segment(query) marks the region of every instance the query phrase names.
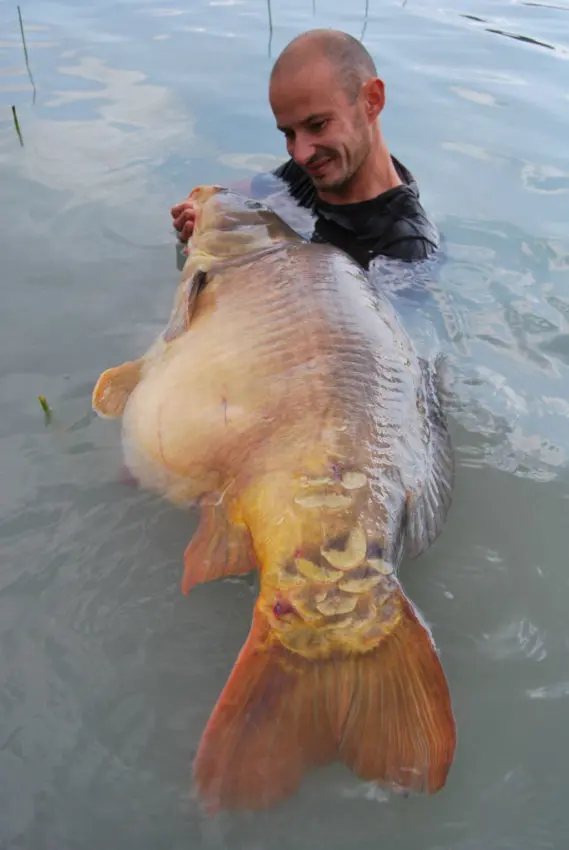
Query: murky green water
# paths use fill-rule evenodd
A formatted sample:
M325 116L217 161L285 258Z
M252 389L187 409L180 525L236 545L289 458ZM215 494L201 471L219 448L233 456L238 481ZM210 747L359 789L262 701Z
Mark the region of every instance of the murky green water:
M569 564L567 556L569 416L569 5L475 0L443 6L430 0L343 3L338 0L272 0L272 33L264 0L195 0L180 7L141 2L24 2L22 7L35 99L21 44L16 3L0 1L0 846L2 850L205 849L256 850L415 850L563 850L568 844ZM454 378L453 428L458 465L455 501L444 532L430 552L402 572L406 587L432 625L452 689L459 733L457 757L444 792L432 799L374 797L340 765L311 775L297 796L269 814L207 821L188 795L192 758L205 722L248 631L253 600L249 582L224 582L199 588L189 600L179 592L182 552L193 530L193 519L120 481L118 427L93 418L90 391L101 369L139 354L165 322L177 273L168 209L199 182L234 180L282 160L284 153L265 95L271 59L297 31L314 26L337 26L363 38L377 60L389 94L383 124L390 148L416 174L425 203L443 233L448 257L436 280L434 321ZM55 412L46 428L37 396L44 393ZM14 128L11 105L16 105L23 145Z

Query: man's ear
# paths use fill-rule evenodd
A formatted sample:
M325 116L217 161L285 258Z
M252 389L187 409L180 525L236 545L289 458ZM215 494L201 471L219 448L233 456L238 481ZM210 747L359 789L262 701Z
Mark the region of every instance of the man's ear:
M363 86L363 91L365 107L367 116L370 123L376 120L380 113L383 109L385 104L385 87L383 81L379 78L371 78L366 81Z

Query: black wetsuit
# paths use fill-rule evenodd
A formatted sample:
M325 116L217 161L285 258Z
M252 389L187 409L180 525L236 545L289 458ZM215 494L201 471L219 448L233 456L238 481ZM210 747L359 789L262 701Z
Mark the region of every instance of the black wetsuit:
M379 255L409 261L426 259L436 251L439 245L439 238L436 227L429 219L420 202L417 184L412 174L393 156L393 163L402 181L401 185L383 192L375 198L358 203L344 204L330 204L319 199L310 178L291 158L271 173L285 182L291 195L299 205L309 209L317 216L311 240L333 244L352 256L366 270L372 259ZM262 194L265 175L259 175L253 179L252 188L255 194Z

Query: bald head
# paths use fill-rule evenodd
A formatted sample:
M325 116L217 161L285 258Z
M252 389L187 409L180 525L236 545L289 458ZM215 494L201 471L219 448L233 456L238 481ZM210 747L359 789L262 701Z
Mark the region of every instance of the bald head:
M271 83L283 75L295 73L315 61L325 59L330 65L341 86L351 102L355 101L364 82L377 76L376 66L370 54L360 41L344 32L328 29L315 29L301 34L292 40L283 50L274 65L271 74Z
M370 157L379 157L383 148L379 118L385 102L384 83L378 77L373 60L360 41L345 33L332 30L318 29L302 33L287 45L273 66L269 86L269 101L279 129L285 136L288 155L308 173L323 201L349 197L358 175L365 174Z

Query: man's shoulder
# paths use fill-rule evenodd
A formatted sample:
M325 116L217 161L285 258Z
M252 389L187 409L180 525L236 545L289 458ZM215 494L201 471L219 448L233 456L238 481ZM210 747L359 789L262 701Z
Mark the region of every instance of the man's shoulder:
M336 206L326 205L325 209L320 208L316 228L320 236L346 250L365 267L377 256L381 256L410 261L427 259L439 248L439 237L437 229L426 213L413 186L403 184L389 190L376 198L356 204Z
M390 206L389 224L379 236L378 243L380 253L393 258L408 260L426 259L439 247L439 236L437 228L426 212L418 197L418 193L409 187L402 186L395 196Z

